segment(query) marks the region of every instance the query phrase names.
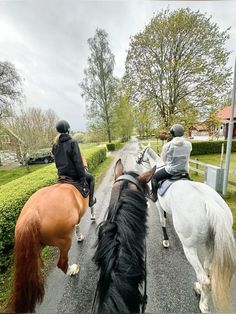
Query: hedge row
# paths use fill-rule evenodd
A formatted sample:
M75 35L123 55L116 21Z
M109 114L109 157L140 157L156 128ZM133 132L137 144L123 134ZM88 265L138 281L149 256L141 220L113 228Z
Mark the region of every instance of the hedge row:
M228 141L206 141L202 142L192 142L192 150L191 155L199 155L208 154L221 153L222 145L223 143L224 145L224 152L226 152L227 142ZM236 140L233 140L232 143L232 152L236 152Z
M107 143L106 146L108 151L114 151L120 149L124 146L124 143L119 142L115 142L113 143Z
M43 187L55 183L56 179L56 172L55 165L51 164L34 172L12 181L0 187L0 258L0 268L2 272L9 264L9 258L13 245L15 224L21 210L25 203L34 192ZM106 148L97 149L92 148L82 152L88 163L90 173L106 158Z

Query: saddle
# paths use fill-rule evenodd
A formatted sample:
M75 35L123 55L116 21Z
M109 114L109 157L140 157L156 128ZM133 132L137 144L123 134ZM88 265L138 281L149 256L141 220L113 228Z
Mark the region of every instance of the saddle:
M65 183L74 185L79 191L84 198L85 198L89 195L89 191L90 191L87 184L85 185L84 185L80 182L79 181L75 181L73 178L66 176L59 176L58 179L58 183Z
M170 186L174 183L179 180L191 180L191 179L188 173L186 173L182 174L173 176L170 178L162 180L158 182L158 189L157 191L158 195L163 196Z

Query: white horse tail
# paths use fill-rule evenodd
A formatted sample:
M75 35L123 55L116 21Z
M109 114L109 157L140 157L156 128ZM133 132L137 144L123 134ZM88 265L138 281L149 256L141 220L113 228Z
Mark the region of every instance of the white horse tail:
M232 276L236 269L236 246L234 237L232 229L232 224L233 220L232 215L229 208L226 208L227 204L223 207L218 203L214 200L206 200L207 217L208 217L211 229L213 240L213 254L212 263L210 269L210 273L211 285L213 300L215 305L220 311L225 312L230 312L230 284Z

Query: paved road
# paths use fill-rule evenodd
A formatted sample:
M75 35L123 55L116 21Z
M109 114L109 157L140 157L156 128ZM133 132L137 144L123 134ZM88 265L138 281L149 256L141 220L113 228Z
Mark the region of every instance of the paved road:
M74 239L70 254L70 263L78 262L80 265L80 273L74 277L65 276L59 269L55 268L52 270L47 279L47 288L45 297L43 302L37 310L40 313L89 313L90 311L96 286L98 275L94 264L91 259L94 253L94 245L96 241L96 230L97 224L102 221L109 202L111 189L113 182L113 174L115 162L121 157L126 170L140 170L138 165L135 162L139 149L137 140L133 140L121 151L118 152L110 168L107 172L102 182L96 189L96 196L97 200L96 209L97 222L90 222L90 214L88 210L81 223L81 229L85 237L84 243L78 244ZM164 249L161 244L162 240L161 228L157 211L154 204L150 202L148 223L149 229L147 240L147 285L148 301L146 313L198 313L198 300L193 290L193 285L195 278L193 270L187 261L184 254L179 240L170 225L168 229L171 245L170 249ZM169 223L171 224L171 220L168 216Z

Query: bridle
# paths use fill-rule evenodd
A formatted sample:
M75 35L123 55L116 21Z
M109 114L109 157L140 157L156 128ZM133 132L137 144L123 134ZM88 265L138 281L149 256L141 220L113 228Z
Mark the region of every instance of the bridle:
M144 155L147 150L149 147L147 147L143 150L144 151L140 153L136 162L139 164L142 164L145 168L149 169L149 166L144 165L144 163L150 164L149 163L148 159L144 160Z

